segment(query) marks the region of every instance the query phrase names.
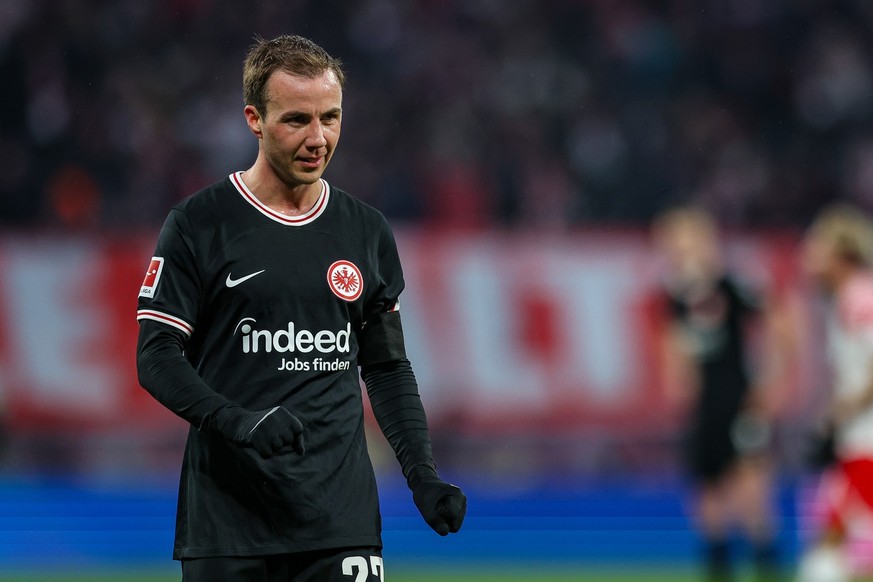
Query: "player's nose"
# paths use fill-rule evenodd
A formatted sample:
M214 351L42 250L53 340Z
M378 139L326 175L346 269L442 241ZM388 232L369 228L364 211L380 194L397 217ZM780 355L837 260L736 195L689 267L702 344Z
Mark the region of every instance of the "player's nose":
M309 125L306 138L306 146L312 149L318 149L327 145L324 128L318 120L315 120Z

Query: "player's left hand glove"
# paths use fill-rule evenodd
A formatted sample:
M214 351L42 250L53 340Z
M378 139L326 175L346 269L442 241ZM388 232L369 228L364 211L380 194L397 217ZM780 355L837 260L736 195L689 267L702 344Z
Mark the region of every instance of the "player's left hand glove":
M427 524L437 533L442 536L458 532L462 525L467 509L467 500L460 488L442 481L433 468L425 466L417 466L410 475L408 481L409 486L413 493L414 502Z

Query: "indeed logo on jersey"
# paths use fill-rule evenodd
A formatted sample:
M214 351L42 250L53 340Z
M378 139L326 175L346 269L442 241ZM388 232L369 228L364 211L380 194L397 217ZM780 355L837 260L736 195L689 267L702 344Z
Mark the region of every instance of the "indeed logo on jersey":
M302 353L309 353L314 350L322 354L337 353L349 353L350 349L349 344L351 333L351 324L347 324L346 329L336 332L325 330L314 332L304 329L297 330L294 322L289 322L287 328L275 331L263 330L258 330L253 327L258 322L253 318L244 318L237 325L234 335L239 331L242 335L242 345L244 353L272 352L285 353L297 352Z
M233 334L241 333L243 353L293 353L308 354L314 351L319 354L350 354L351 323L347 324L346 329L339 331L322 330L315 332L305 329L297 329L294 322L289 322L287 328L273 331L254 328L257 322L254 318L243 318L237 325ZM313 371L329 372L350 370L351 362L343 357L332 360L315 357L307 360L283 358L279 364L278 371L302 372Z

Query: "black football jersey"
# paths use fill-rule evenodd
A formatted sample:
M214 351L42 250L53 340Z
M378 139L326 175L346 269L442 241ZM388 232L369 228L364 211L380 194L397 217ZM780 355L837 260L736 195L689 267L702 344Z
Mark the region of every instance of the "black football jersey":
M176 559L215 556L252 556L358 546L381 546L381 527L375 479L366 446L358 365L405 357L401 337L368 338L368 330L378 328L379 318L398 309L398 298L404 284L395 242L387 222L379 212L321 180L322 192L312 209L300 216L285 216L260 203L236 173L190 197L173 209L165 222L139 298L137 319L161 322L185 337L185 356L210 388L252 412L283 405L305 424L305 455L290 452L264 461L254 450L241 448L216 435L190 428L182 467L174 555Z
M679 287L670 290L671 303L673 314L683 333L701 373L702 400L723 400L740 401L748 386L745 333L745 324L759 312L759 299L731 276L724 276L705 289L697 287L686 289Z

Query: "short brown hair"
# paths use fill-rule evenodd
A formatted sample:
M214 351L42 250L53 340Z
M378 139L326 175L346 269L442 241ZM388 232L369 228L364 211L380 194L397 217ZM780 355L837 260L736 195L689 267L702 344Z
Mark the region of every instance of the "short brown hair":
M295 35L283 35L271 40L266 40L260 37L255 37L255 43L251 46L244 62L243 77L243 95L245 104L254 106L263 116L266 112L266 84L273 72L281 70L293 75L315 78L328 70L334 72L341 87L345 86L345 78L341 62L331 56L320 46L308 39Z

